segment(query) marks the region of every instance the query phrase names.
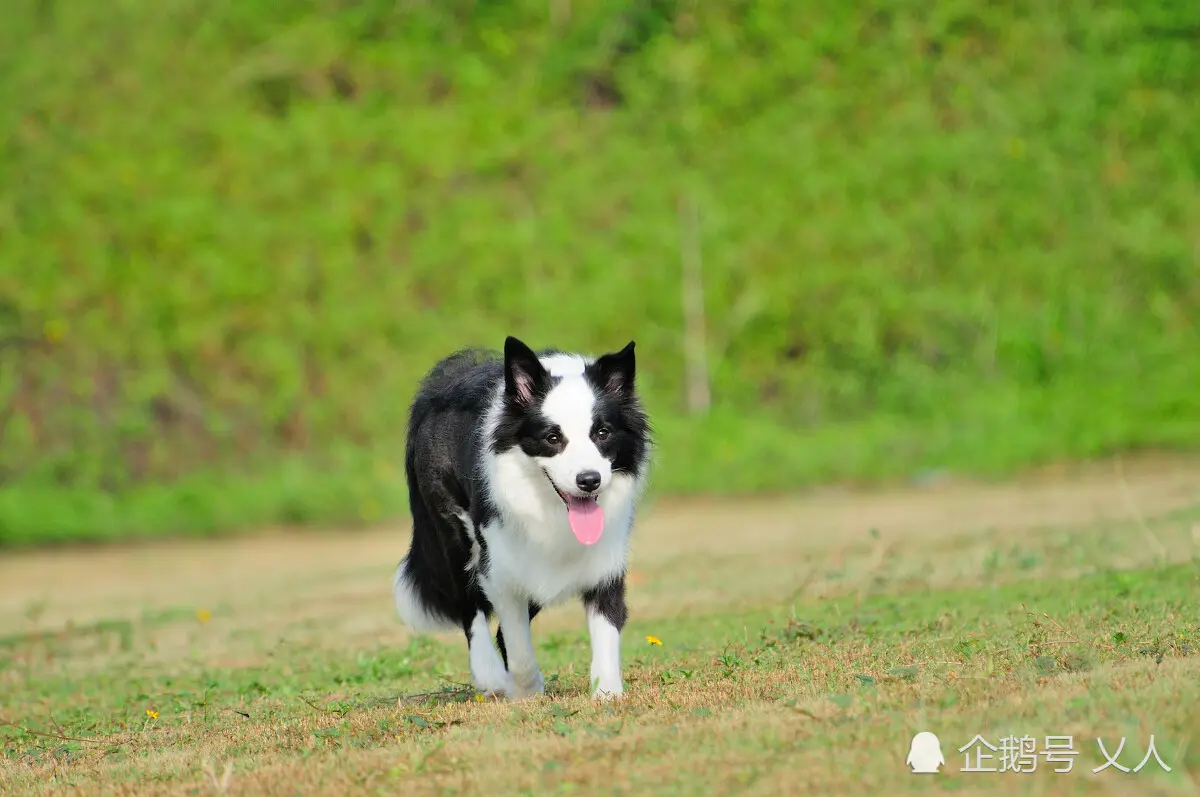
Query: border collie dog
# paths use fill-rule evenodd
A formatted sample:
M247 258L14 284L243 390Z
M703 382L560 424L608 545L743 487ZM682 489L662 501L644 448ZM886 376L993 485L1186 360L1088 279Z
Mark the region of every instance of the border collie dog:
M590 637L592 697L601 700L623 694L619 636L626 621L625 573L635 506L644 486L651 450L650 424L635 390L634 341L618 352L594 358L549 349L536 353L514 337L506 338L503 355L467 348L439 361L425 377L411 405L405 461L413 528L410 550L395 571L394 596L400 618L416 632L461 629L466 635L472 681L481 692L520 700L545 691L531 636L531 621L542 608L581 597ZM489 619L498 617L497 650L490 637Z

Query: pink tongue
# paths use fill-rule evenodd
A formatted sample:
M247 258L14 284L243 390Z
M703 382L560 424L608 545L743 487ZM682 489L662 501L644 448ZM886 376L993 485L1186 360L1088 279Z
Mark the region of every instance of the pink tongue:
M596 500L570 497L568 501L568 521L571 528L578 541L585 545L593 545L600 539L603 532L604 522L604 515Z

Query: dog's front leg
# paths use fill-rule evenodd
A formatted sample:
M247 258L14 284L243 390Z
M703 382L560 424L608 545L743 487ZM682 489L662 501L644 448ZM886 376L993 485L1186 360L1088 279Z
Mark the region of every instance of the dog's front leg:
M525 599L519 599L509 595L493 597L492 603L499 622L509 671L514 685L508 697L518 700L528 698L544 692L544 679L539 669L532 640L529 602Z
M627 618L624 577L618 578L584 593L583 598L592 649L592 658L590 672L593 698L601 700L620 698L623 692L620 645L621 632Z
M474 687L485 694L507 694L513 690L513 682L501 658L491 640L487 620L483 610L478 610L466 631L468 646L470 670Z

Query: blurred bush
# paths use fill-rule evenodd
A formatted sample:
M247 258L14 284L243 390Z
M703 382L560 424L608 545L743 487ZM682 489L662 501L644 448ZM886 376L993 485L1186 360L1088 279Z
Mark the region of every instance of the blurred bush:
M1199 234L1200 30L1183 3L863 0L851 3L649 0L375 0L74 3L32 0L8 4L0 51L0 541L7 543L233 529L255 524L374 520L404 510L400 446L413 383L436 358L463 344L500 345L504 336L600 352L637 339L641 378L661 436L658 488L677 491L785 489L819 480L892 478L939 466L990 474L1033 462L1200 442ZM687 244L701 252L711 411L686 413L680 252ZM699 208L694 242L678 211L683 201Z

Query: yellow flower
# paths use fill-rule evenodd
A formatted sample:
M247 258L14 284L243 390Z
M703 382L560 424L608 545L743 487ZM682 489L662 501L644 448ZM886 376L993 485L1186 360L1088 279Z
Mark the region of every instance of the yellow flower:
M662 641L658 638L651 635L646 636L646 640L649 644L657 646L662 646Z
M486 702L486 696L482 694L476 694L473 699L477 702Z
M200 623L208 623L212 618L212 614L210 610L202 608L196 611L196 617Z
M151 719L159 719L159 713L151 709L147 709L146 712L147 716Z

